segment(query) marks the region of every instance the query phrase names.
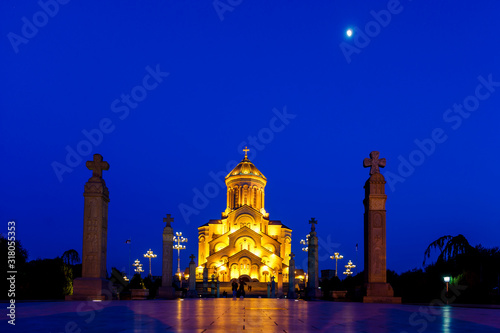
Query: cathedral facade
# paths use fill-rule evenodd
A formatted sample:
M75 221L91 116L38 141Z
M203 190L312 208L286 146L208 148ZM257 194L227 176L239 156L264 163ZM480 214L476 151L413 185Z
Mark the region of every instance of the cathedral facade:
M197 277L201 274L203 267L207 267L210 276L214 274L218 275L220 281L227 282L233 279L241 279L249 281L269 282L272 276L277 277L282 274L283 282L288 282L288 266L291 250L291 236L292 230L277 220L269 220L269 214L265 208L265 188L267 179L248 158L245 150L245 157L225 178L227 189L227 203L221 219L211 220L198 228L199 234L199 265Z

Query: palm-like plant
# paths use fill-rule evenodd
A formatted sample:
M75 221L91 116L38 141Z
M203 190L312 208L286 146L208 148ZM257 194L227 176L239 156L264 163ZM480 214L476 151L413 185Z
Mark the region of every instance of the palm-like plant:
M80 258L78 253L76 250L72 249L65 251L62 256L62 258L65 264L70 265L76 264L76 263L80 262Z
M426 263L426 259L430 258L431 252L433 250L439 249L440 253L437 260L440 261L446 261L450 259L455 257L460 254L464 254L470 252L473 248L462 234L458 234L460 235L454 236L448 235L440 237L429 245L425 251L423 265Z

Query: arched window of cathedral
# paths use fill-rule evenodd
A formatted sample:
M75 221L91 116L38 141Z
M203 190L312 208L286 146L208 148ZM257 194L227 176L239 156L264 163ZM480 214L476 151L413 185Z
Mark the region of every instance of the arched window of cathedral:
M224 265L227 264L228 260L228 256L226 255L225 255L221 257L219 261L220 263L220 265Z
M214 252L217 252L223 249L228 245L222 242L220 242L218 243L214 246Z
M236 249L240 251L243 250L249 250L249 251L253 250L256 244L254 240L251 237L245 236L238 238L235 243L235 245Z
M270 251L270 252L275 253L276 250L273 244L267 244L263 245L263 247Z
M248 185L244 185L243 188L243 200L242 204L245 205L243 204L247 204L247 199L248 195L247 194L248 189Z
M232 266L231 264L230 277L231 279L236 278L240 277L239 276L238 270L239 272L238 266L237 264L233 264Z
M251 263L249 259L247 258L242 258L239 260L240 268L240 275L250 275L250 267Z
M239 203L239 189L236 185L234 192L234 208L238 208L240 206Z
M245 226L251 228L252 223L255 223L255 221L251 215L245 214L240 216L236 219L236 223L239 223L240 227L240 228Z

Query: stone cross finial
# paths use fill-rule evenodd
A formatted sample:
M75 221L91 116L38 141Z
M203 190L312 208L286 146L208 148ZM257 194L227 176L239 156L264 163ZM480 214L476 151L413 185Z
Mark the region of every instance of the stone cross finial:
M291 257L291 260L293 260L295 256L295 255L292 251L289 256Z
M366 169L366 167L371 167L370 171L370 175L380 173L379 168L379 167L383 167L382 168L386 166L386 160L385 158L379 159L380 152L376 151L372 151L370 154L370 158L365 158L363 162L363 165Z
M317 224L318 223L316 219L314 218L310 218L312 219L308 222L311 224L311 231L315 231L315 224Z
M109 166L108 162L103 161L103 157L99 154L94 154L93 159L93 161L88 161L86 162L86 166L88 169L93 171L93 176L91 177L96 177L100 179L102 179L102 170L109 170Z
M189 258L191 259L191 262L194 262L194 259L197 258L193 255L195 254L191 254Z
M174 218L171 217L171 214L167 214L165 218L163 218L163 222L166 222L166 226L169 227L171 227L170 223L173 222L174 222Z
M245 160L247 157L247 153L249 150L246 145L244 150L243 148L243 150L245 153Z

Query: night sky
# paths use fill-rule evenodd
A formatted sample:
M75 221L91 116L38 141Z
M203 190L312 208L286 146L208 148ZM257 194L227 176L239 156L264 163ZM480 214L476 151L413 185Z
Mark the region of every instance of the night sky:
M500 101L500 2L496 1L323 1L133 1L108 3L75 1L54 5L54 0L45 0L47 15L38 2L0 1L1 47L0 149L2 164L0 232L6 234L8 220L16 220L17 237L29 252L29 259L60 257L68 249L82 250L84 184L92 174L84 165L97 152L111 165L103 174L110 192L108 232L108 271L113 266L126 271L130 248L124 242L131 237L131 260L139 258L148 269L144 254L149 248L161 255L163 219L168 212L176 219L172 227L190 239L181 255L183 268L187 266L189 254L197 254L197 227L220 216L226 205L225 188L219 186L230 167L243 158L242 147L249 145L249 157L267 178L266 207L271 217L292 228L292 251L298 255L297 265L306 269L306 257L299 242L310 231L309 218L318 219L320 269L334 268L333 251L343 254L342 266L350 259L363 267L363 186L370 173L361 163L375 149L388 161L382 172L387 180L387 268L401 272L421 266L425 247L440 236L464 234L472 245L499 246L498 190ZM161 275L161 258L153 259L153 275ZM350 39L345 34L349 27L355 32Z

